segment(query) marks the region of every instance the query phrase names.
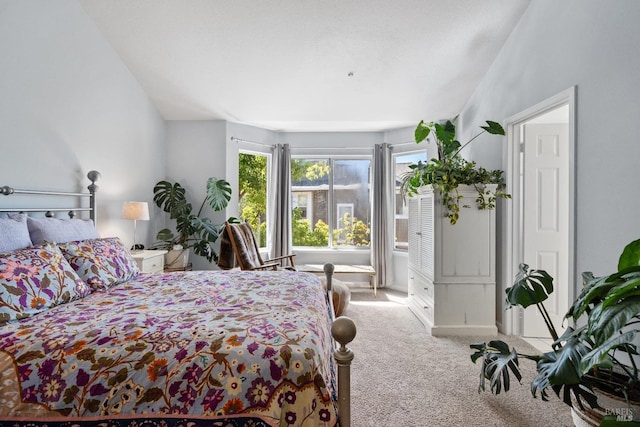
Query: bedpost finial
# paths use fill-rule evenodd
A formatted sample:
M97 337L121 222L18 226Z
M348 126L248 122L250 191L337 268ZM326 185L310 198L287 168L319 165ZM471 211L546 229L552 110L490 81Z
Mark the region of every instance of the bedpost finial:
M101 177L101 174L97 171L93 170L89 172L88 172L87 176L88 178L91 182L91 184L87 187L91 194L94 195L97 191L99 187L95 182ZM92 204L92 208L95 208L95 205ZM95 219L95 218L91 217L93 218L95 223Z
M101 175L98 171L94 170L92 170L88 172L87 176L89 180L93 183L95 183L101 176Z
M331 263L325 263L323 268L326 275L327 274L333 274L335 268L333 264Z
M351 318L344 316L336 318L331 327L331 332L334 338L340 343L342 351L346 350L346 345L351 342L352 342L356 335L356 328L355 324Z
M325 263L323 267L326 279L326 287L327 291L332 291L333 286L332 283L332 279L335 267L332 263Z

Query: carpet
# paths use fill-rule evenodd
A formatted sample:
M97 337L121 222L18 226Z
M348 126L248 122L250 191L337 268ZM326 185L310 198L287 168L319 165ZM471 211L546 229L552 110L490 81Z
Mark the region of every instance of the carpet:
M511 390L506 394L494 395L489 391L478 393L480 367L471 361L469 344L492 339L485 337L432 337L406 306L406 295L393 291L379 290L376 298L371 289L352 288L351 301L344 314L354 320L358 329L357 336L350 346L355 355L352 365L352 391L351 410L353 427L376 426L402 427L409 426L519 426L523 427L544 426L573 426L570 409L553 395L547 403L531 396L530 382L535 372L534 363L521 359L523 381L521 385L512 377ZM499 336L522 353L535 354L533 347L518 337Z

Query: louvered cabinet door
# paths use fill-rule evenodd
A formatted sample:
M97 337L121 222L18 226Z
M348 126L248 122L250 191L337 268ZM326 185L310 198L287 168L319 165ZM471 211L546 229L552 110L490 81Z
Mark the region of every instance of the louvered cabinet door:
M432 194L430 195L413 197L408 201L409 207L408 246L409 264L428 278L433 281L434 273L434 198Z
M434 238L434 199L433 194L427 194L419 199L420 211L419 217L420 231L420 260L419 264L420 270L426 277L432 281L434 280L434 247L435 243Z
M409 265L419 269L420 267L421 239L420 214L420 199L414 197L409 199L408 204L408 212L409 216L408 223L408 251Z

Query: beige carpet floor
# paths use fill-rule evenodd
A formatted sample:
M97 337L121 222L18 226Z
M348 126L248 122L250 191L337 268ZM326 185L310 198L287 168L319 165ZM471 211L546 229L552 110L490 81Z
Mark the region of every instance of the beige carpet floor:
M492 395L489 391L478 394L479 367L471 362L469 344L484 341L487 337L465 337L433 338L407 307L405 295L392 291L379 291L376 299L371 289L352 289L351 302L344 314L354 320L358 328L357 336L350 346L355 355L352 367L352 426L400 427L409 426L572 426L570 409L553 396L548 402L532 397L529 385L535 371L533 363L523 360L521 364L524 377L521 385L514 378L509 394ZM515 346L519 352L532 353L536 352L529 344L517 337L500 337Z

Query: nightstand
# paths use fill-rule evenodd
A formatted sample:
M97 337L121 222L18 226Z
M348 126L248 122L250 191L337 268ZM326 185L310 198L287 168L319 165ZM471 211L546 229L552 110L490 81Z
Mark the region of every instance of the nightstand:
M136 252L132 252L132 256L135 260L137 264L140 271L145 273L158 272L163 272L164 268L164 255L168 252L165 250L143 250Z

